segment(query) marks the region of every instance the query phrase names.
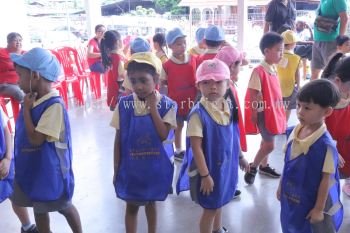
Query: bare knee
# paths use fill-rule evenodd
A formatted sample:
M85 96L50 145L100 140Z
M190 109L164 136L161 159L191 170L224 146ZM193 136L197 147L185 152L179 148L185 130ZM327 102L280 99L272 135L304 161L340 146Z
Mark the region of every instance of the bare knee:
M126 209L126 214L131 215L137 215L139 208L139 206L131 204L128 203Z
M272 152L274 150L275 144L274 146L274 141L265 141L262 143L262 147L264 150L265 151L268 153Z

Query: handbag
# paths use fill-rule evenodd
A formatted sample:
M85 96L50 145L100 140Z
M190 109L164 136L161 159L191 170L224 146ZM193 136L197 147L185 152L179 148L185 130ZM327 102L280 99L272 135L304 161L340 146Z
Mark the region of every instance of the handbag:
M339 22L338 17L335 19L327 17L321 15L321 7L320 5L318 12L318 14L315 20L315 22L314 24L318 31L322 32L329 33L336 31ZM334 8L334 5L333 6Z

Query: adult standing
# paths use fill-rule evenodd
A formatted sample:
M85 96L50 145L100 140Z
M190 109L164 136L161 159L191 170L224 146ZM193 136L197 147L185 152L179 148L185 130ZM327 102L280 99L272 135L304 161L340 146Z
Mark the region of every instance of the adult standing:
M19 87L17 83L19 78L15 70L14 65L10 57L10 53L23 54L24 52L22 49L22 36L16 32L12 32L7 35L7 48L0 48L0 96L4 96L11 97L17 101L22 102L24 95L23 91Z
M332 29L328 32L320 27L315 23L314 30L314 42L312 50L312 59L311 64L312 72L311 79L314 80L318 78L321 70L325 67L331 55L333 55L336 51L336 42L335 40L338 35L344 35L346 31L347 27L348 20L347 11L347 0L321 0L317 12L317 16L320 15L324 17L338 21L337 25Z
M295 1L293 0L271 0L269 4L268 5L267 11L265 16L264 29L264 33L269 32L267 31L272 31L276 32L280 34L284 32L286 30L290 30L294 29L294 26L296 18L296 14Z
M102 64L101 55L99 46L104 34L106 30L105 26L101 24L95 26L95 37L91 39L90 40L88 44L87 57L87 59L89 66L91 72L103 73L106 71L105 70Z

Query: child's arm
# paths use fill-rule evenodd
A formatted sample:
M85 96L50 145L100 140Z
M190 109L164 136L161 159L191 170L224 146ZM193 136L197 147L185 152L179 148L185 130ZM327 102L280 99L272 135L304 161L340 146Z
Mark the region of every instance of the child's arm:
M323 172L322 174L322 178L318 191L316 203L314 207L308 214L306 218L310 220L310 223L314 223L322 221L324 219L324 215L323 210L324 210L328 195L331 182L330 178L330 174L328 173Z
M39 132L35 131L35 127L32 120L31 113L31 108L36 98L37 94L38 93L29 93L24 97L23 106L24 110L23 108L24 121L26 129L28 139L31 144L36 146L40 146L45 141L47 136L46 135Z
M200 192L201 192L205 195L209 195L213 190L214 184L212 177L211 177L207 166L205 160L204 154L202 148L202 138L200 137L190 136L190 141L194 157L195 162L198 170L199 176L201 177L201 181Z
M4 132L6 147L6 152L5 156L0 162L0 179L6 178L8 175L11 162L12 158L12 137L10 132L7 126L5 127L4 128Z
M300 88L300 67L299 69L300 65L301 59L298 66L298 67L295 74L295 81L297 86L297 90L301 89Z
M118 128L116 131L114 145L114 170L113 181L113 185L115 182L116 176L119 168L120 156L120 136Z
M281 195L281 189L282 175L279 182L279 184L276 194L277 199L280 201Z
M258 108L262 100L262 95L261 91L259 91L255 89L249 88L250 96L250 100L251 116L251 120L253 124L256 124L257 122L257 113L258 111L257 106Z
M150 110L150 112L151 116L156 128L157 132L159 136L162 141L166 140L169 134L169 132L171 128L170 124L164 122L160 115L158 111L157 104L157 100L155 92L153 92L148 96L146 98L146 102L147 106Z

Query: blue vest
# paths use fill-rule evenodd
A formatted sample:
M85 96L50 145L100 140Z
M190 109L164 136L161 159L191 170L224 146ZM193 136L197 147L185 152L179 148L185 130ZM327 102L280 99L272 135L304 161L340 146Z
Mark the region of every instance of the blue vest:
M217 124L210 116L203 106L198 102L191 111L189 118L196 112L200 118L203 128L202 146L207 166L210 174L214 182L213 192L207 196L203 195L200 191L200 186L201 180L198 178L196 186L198 203L204 208L209 209L216 209L221 207L231 200L235 192L238 180L239 148L239 135L238 124L232 121L232 115L231 118L231 122L229 125L225 126ZM177 193L190 189L188 173L190 167L193 167L194 160L189 138L187 138L186 149L186 153L179 176L177 183Z
M282 177L281 190L281 224L283 233L312 233L311 225L308 219L305 219L307 215L315 205L317 198L318 190L322 177L322 172L327 150L328 147L332 148L335 169L336 173L330 177L335 180L334 184L330 187L328 197L330 201L329 209L334 205L339 205L340 208L332 215L334 229L339 230L341 224L343 219L343 210L342 205L340 202L340 190L338 168L338 153L334 144L333 140L328 132L325 132L309 149L308 153L305 155L301 155L290 161L292 141L287 146L284 169ZM329 211L326 206L325 212Z
M120 129L120 164L116 179L115 190L118 197L127 201L162 201L166 199L172 184L174 168L173 164L170 159L174 152L173 148L170 144L165 145L161 140L156 129L150 114L139 116L135 115L133 106L134 100L132 95L121 98L119 103ZM157 108L162 119L171 108L176 108L176 104L168 97L162 96ZM166 141L171 141L173 134L171 131Z
M0 203L4 201L6 199L12 194L13 190L14 169L14 164L12 160L11 163L8 176L4 179L0 180ZM0 161L3 160L6 154L6 144L5 140L4 129L2 123L2 114L0 114Z
M33 201L45 202L49 201L53 201L63 197L69 200L71 199L74 191L74 177L72 169L72 151L70 126L67 112L62 101L61 97L54 96L35 107L31 110L31 116L34 124L36 127L44 111L57 102L62 105L64 115L65 133L65 142L49 142L45 140L43 144L39 146L35 146L30 143L27 136L22 107L16 124L15 143L15 178L22 191Z

